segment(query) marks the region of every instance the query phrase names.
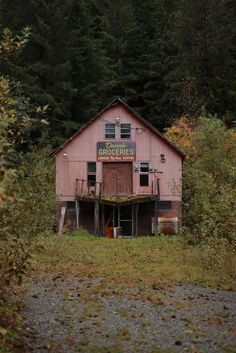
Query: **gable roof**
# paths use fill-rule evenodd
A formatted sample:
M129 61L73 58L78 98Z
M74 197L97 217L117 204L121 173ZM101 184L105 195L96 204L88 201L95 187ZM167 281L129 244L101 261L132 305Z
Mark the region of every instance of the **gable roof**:
M185 157L185 154L162 134L151 124L143 118L136 112L131 108L124 102L119 98L115 98L112 102L105 107L96 115L86 123L73 135L56 149L51 155L55 155L69 143L73 140L89 126L96 120L107 110L111 107L116 105L117 103L121 103L126 109L127 110L137 118L163 140L183 158Z

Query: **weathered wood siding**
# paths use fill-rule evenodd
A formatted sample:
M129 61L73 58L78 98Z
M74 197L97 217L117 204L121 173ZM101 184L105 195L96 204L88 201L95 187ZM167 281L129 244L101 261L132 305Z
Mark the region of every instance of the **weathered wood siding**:
M177 201L181 200L181 192L180 188L181 178L181 157L179 153L132 114L121 104L117 104L104 111L100 116L59 151L56 156L56 193L61 201L69 201L74 199L75 191L75 179L87 179L87 161L95 162L97 157L96 144L99 141L106 141L104 137L104 128L105 122L115 122L118 115L121 123L131 123L131 141L136 142L136 159L133 163L133 194L152 194L152 181L155 193L156 189L156 178L160 178L160 188L161 200L168 200ZM135 165L140 162L149 162L149 168L156 168L159 173L149 173L149 187L139 187L139 172L135 170ZM97 162L97 181L102 183L102 162ZM161 163L160 154L165 154L165 163ZM67 157L62 156L66 151ZM125 141L123 139L115 141Z

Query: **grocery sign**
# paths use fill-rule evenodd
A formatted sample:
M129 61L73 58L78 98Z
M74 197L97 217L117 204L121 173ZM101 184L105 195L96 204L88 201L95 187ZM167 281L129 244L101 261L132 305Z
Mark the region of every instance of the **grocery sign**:
M135 160L136 150L136 144L133 142L97 142L97 160L100 161L130 161Z

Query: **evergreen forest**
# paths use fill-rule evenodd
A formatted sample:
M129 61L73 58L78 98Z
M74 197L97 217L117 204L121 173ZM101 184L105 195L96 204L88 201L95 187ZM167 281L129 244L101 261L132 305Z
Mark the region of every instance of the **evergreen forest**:
M236 352L234 321L236 292L236 32L236 1L229 0L0 0L0 353L65 352L97 353L162 352ZM117 96L160 131L187 155L183 162L183 177L179 186L183 191L183 214L181 236L158 235L128 239L109 239L97 237L80 228L71 233L65 226L60 236L56 236L55 162L51 152L85 124Z
M48 137L55 148L116 97L123 99L127 104L161 131L170 126L177 117L184 116L193 119L201 115L214 115L220 117L229 128L234 125L236 110L236 24L236 3L231 0L119 0L115 1L107 0L0 0L0 15L1 33L8 28L13 33L17 35L23 30L28 31L29 41L21 53L8 60L1 60L0 74L10 79L13 93L22 103L23 109L30 116L36 106L46 123L41 125L36 118L27 133L27 141L34 142L43 136Z

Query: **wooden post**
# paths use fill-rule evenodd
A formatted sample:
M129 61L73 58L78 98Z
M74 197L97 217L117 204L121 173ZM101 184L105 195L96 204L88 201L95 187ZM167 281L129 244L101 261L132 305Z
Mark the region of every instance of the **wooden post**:
M113 229L115 226L115 206L113 206Z
M136 206L136 218L135 216L136 220L135 218L136 224L136 237L138 234L138 215L139 207L139 203L137 203Z
M155 199L155 207L154 211L155 223L155 234L157 234L158 222L158 194Z
M134 236L135 232L135 216L134 207L134 203L132 203L132 236Z
M99 199L101 199L102 193L102 184L100 181L99 186Z
M81 196L83 196L83 190L84 184L84 180L82 180L81 187Z
M59 224L58 235L61 235L63 230L65 218L66 211L66 207L62 206L64 207L61 207L61 211Z
M94 198L96 198L97 190L97 182L95 182L95 187L94 194Z
M95 201L94 206L94 216L95 230L95 234L99 235L99 202L97 201Z
M118 206L118 227L120 227L120 206Z
M76 179L75 184L75 197L79 196L78 195L78 179Z
M105 236L105 206L102 202L102 235Z
M79 228L79 220L80 206L79 201L76 199L75 203L76 207L76 228Z

